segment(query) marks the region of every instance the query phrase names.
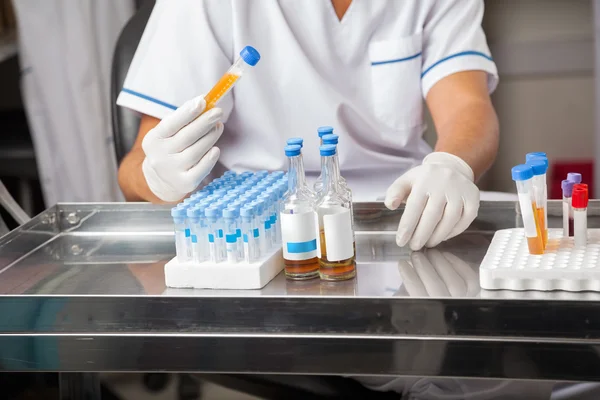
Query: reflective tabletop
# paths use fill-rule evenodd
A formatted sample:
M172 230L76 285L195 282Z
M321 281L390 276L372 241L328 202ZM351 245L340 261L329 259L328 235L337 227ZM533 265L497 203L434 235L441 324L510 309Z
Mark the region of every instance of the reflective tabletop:
M544 379L600 380L600 309L600 293L485 291L479 287L478 267L496 230L519 226L520 218L514 202L483 203L477 219L466 233L435 248L415 253L395 245L395 230L402 212L390 212L378 203L355 203L357 278L346 282L288 281L282 273L261 290L198 290L166 288L163 267L174 254L173 228L168 208L146 204L58 204L0 240L0 363L5 370L116 371L170 370L175 371L368 375L406 375L496 377ZM549 227L561 226L561 203L549 202ZM600 227L600 202L590 203L588 227Z

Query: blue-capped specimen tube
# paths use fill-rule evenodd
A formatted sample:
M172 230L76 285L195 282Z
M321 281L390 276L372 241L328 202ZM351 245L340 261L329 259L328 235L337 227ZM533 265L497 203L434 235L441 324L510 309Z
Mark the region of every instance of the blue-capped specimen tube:
M225 245L226 249L226 256L227 262L233 264L238 263L237 229L236 221L238 216L237 210L228 208L223 210L222 214L224 222Z
M251 206L241 207L240 214L241 214L242 230L242 235L244 246L244 261L247 263L252 263L256 261L257 257L257 243L255 235L254 220L254 208ZM258 236L258 230L256 230L256 236Z
M219 240L219 236L222 235L222 230L220 218L220 209L217 207L210 207L205 210L205 215L207 219L208 226L209 260L214 263L218 263L223 261L222 252L220 246L221 241Z
M173 219L174 223L175 240L176 248L176 255L178 262L182 263L190 260L190 257L187 243L186 234L186 224L187 208L182 206L177 206L171 210L171 215Z

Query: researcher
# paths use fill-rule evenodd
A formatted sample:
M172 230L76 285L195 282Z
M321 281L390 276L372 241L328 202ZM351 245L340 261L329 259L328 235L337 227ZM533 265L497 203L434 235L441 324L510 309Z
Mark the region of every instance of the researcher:
M237 171L287 169L283 148L288 137L303 137L305 167L308 180L320 174L317 127L331 124L340 138L339 152L340 166L356 201L384 200L390 210L407 204L397 231L397 244L415 249L432 247L464 231L477 215L480 197L476 182L493 163L498 147L499 126L490 97L498 82L498 74L481 26L485 3L480 0L158 0L145 30L117 103L143 114L136 143L119 167L119 184L128 201L177 202L196 189L216 165ZM202 95L211 89L247 44L261 52L261 59L214 108L199 117L205 106ZM425 102L432 115L438 137L433 151L423 140Z
M308 179L317 177L320 170L317 127L330 124L340 137L339 154L341 169L356 201L384 200L390 210L406 204L397 232L397 244L417 249L432 247L464 231L478 214L480 195L476 182L492 164L498 149L499 125L490 97L498 82L498 73L481 26L485 6L482 0L157 0L117 102L142 114L137 142L119 167L119 184L129 201L177 202L198 188L214 167L238 171L281 170L287 167L283 148L288 137L304 137L303 155ZM549 399L553 384L408 378L363 377L358 380L373 389L397 391L407 399ZM203 98L248 44L260 51L262 60L244 75L231 92L214 108L201 115L206 105ZM433 150L423 141L425 106L430 110L438 137Z

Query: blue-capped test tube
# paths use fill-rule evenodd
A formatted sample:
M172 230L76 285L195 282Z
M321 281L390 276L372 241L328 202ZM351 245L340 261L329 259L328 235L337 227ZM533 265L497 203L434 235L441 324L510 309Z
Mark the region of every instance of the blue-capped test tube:
M217 206L211 206L205 210L205 215L207 219L208 226L209 258L211 262L218 263L223 261L223 252L221 248L223 243L222 238L221 213L221 209Z
M265 230L265 245L264 249L265 253L272 248L272 237L271 210L271 204L270 197L267 193L263 193L257 197L257 201L263 203L263 223Z
M225 244L226 250L226 258L228 263L238 263L238 254L237 231L237 219L239 215L238 210L231 208L225 208L222 212L224 223Z
M242 228L240 211L243 205L240 200L235 200L229 204L228 208L235 209L237 214L236 223L237 246L238 250L238 260L244 260L244 248L242 236L241 226Z
M182 263L190 260L190 256L187 243L186 235L186 226L187 208L180 205L171 209L171 215L173 219L174 223L175 240L176 248L176 255L178 262Z
M205 214L206 204L199 204L187 210L188 221L189 221L191 232L191 249L192 261L195 263L200 263L206 261L208 257L208 234Z
M257 257L258 246L257 244L258 230L255 231L254 222L255 215L254 214L254 209L250 204L241 208L240 211L242 226L242 235L244 246L244 261L247 263L252 263L256 261Z

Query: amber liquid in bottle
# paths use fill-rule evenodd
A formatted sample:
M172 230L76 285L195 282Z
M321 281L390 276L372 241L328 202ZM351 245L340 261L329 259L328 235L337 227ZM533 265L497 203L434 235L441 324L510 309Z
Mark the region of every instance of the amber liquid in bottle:
M290 279L297 280L305 280L317 278L319 275L319 268L320 266L318 256L313 258L304 260L289 260L284 258L285 272L286 277Z
M327 258L327 250L324 230L320 229L320 240L321 252L322 254L320 260L320 276L322 280L334 281L351 279L356 276L356 270L355 253L356 255L355 244L353 247L353 256L345 260L329 261Z

